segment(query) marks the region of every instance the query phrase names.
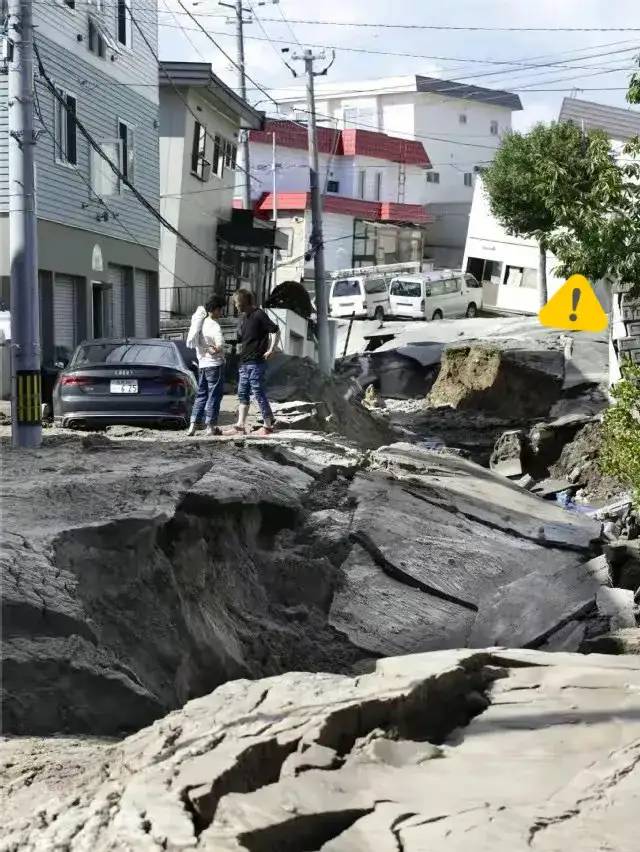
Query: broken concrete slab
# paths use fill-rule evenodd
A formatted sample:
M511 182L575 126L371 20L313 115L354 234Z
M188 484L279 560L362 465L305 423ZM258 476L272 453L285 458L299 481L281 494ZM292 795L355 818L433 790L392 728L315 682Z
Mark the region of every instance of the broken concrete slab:
M609 581L607 564L603 557L598 557L589 563L570 566L553 566L541 567L493 593L480 602L479 611L470 636L469 645L476 647L487 645L503 645L507 636L509 644L536 648L549 641L554 634L569 624L596 614L597 596ZM570 650L578 650L579 642ZM553 595L549 595L549 589L553 589Z
M609 621L611 631L637 627L636 614L633 591L617 588L603 587L598 590L596 597L596 605L601 616L606 617Z
M534 542L552 547L565 547L590 552L592 542L600 537L600 524L579 514L567 512L560 507L536 496L503 478L467 460L448 456L439 456L406 443L399 443L381 447L372 454L372 460L389 469L397 479L411 479L439 495L439 499L455 506L456 513L492 527Z
M46 852L53 848L109 850L191 848L229 852L314 849L335 852L388 850L456 852L464 847L510 851L532 847L543 852L568 848L630 850L635 848L637 783L640 761L640 658L547 654L493 649L474 652L441 652L379 661L375 672L352 679L333 675L292 673L264 680L231 682L108 749L77 749L66 785L49 788L50 760L61 761L54 742L50 759L44 746L38 754L40 772L30 776L10 743L0 746L10 750L2 848ZM25 809L25 788L40 807Z

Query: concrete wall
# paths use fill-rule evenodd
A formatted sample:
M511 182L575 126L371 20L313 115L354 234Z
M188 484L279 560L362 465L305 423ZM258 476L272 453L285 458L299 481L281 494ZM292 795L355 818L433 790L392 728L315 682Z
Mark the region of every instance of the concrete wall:
M265 310L273 320L279 325L281 336L281 345L282 351L289 355L310 358L317 361L317 349L315 341L307 339L308 327L308 321L291 310L270 308Z

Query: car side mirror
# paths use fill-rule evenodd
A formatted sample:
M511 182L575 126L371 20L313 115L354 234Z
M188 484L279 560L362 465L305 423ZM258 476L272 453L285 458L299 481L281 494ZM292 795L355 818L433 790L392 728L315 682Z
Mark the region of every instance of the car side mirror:
M425 291L425 297L430 297L431 295L431 291L428 287Z

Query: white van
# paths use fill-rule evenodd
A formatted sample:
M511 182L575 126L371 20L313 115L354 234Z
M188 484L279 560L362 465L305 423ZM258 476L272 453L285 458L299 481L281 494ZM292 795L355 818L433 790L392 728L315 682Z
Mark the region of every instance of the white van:
M383 320L385 316L389 314L389 300L387 284L383 276L356 276L352 277L338 278L332 282L329 298L329 313L331 317L341 317L372 318Z
M423 275L399 275L391 280L389 290L390 315L396 317L435 320L446 318L475 317L482 305L482 289L473 276L459 271L446 270Z

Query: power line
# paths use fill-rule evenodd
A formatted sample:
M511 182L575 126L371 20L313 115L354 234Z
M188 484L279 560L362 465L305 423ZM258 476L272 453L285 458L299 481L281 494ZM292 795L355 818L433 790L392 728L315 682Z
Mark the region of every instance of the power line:
M526 69L531 67L529 62L518 60L495 60L429 55L378 49L315 43L308 43L312 48L332 50L370 55L402 57L447 62L460 62L468 64L497 65L504 66L521 65ZM276 38L266 35L266 30L264 37L249 35L245 37L249 40L258 41L269 41L275 44L291 44L289 40ZM228 33L219 31L207 30L210 34L228 38L233 37ZM161 28L177 28L173 25L160 22L157 25ZM177 26L184 31L202 31L201 26L197 29ZM627 49L633 51L638 49L636 45ZM610 44L619 44L625 42L614 42ZM560 67L559 63L553 63ZM459 69L448 69L454 71Z
M302 19L287 19L289 24L294 25L360 28L383 29L480 32L538 32L547 33L586 32L640 32L640 27L505 27L445 25L428 25L415 23L397 24L391 24L379 22L352 22ZM263 18L265 22L279 23L278 18Z

